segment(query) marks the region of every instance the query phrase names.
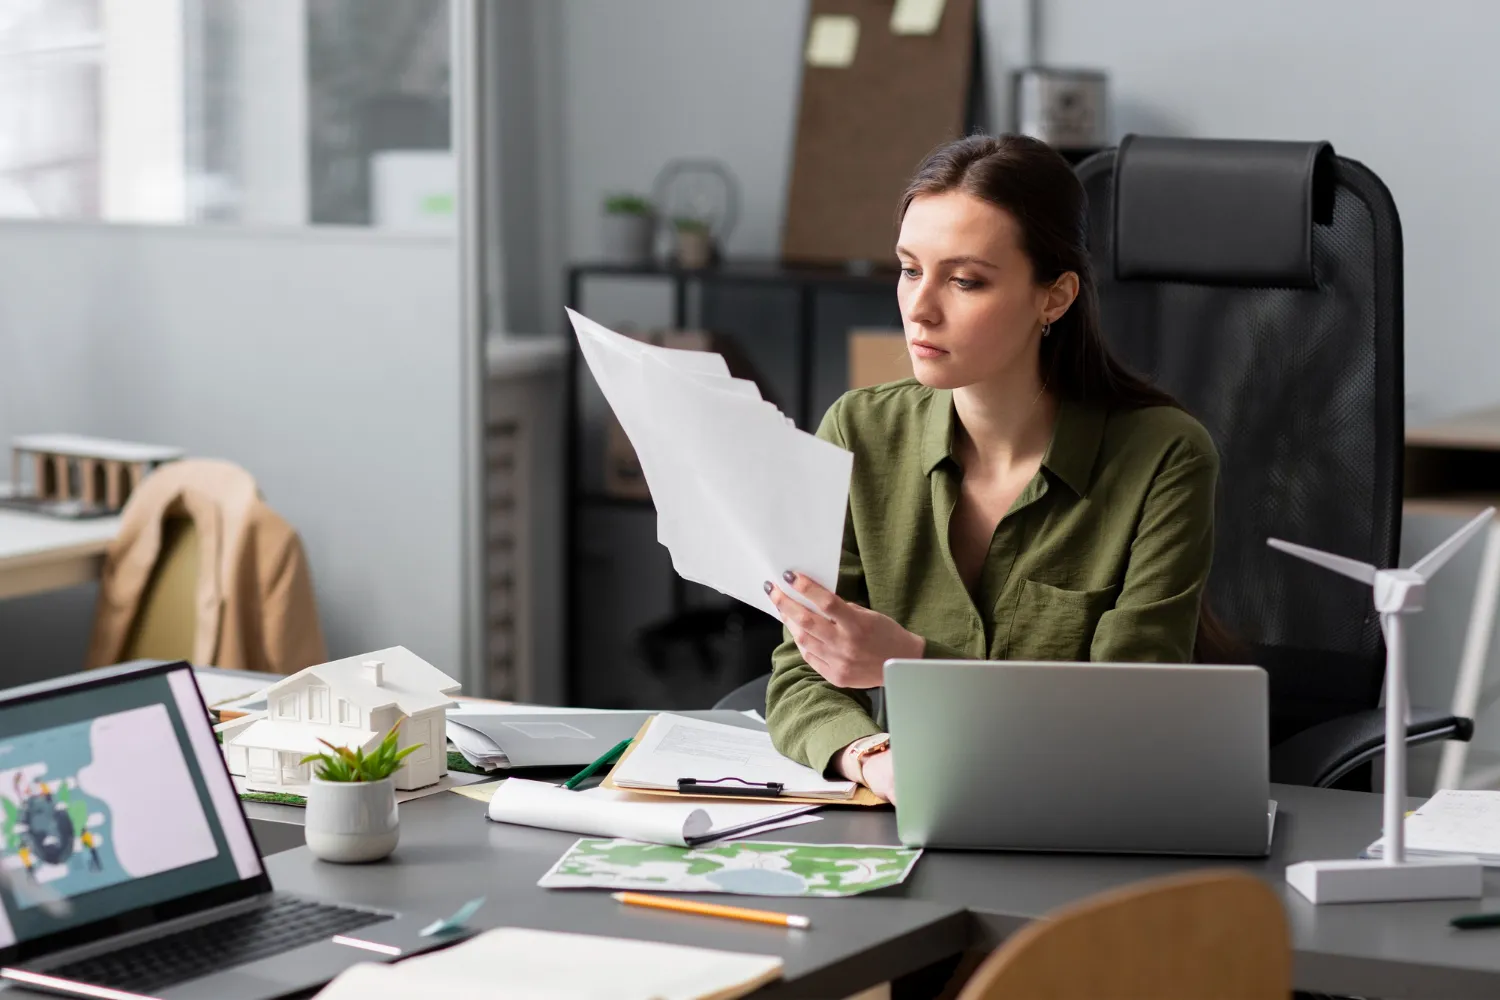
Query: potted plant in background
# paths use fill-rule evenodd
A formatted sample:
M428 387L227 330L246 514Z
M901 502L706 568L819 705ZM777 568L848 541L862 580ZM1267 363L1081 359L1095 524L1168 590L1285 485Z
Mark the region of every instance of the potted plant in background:
M349 863L375 861L390 855L400 838L393 776L406 757L421 747L421 743L399 748L398 722L369 754L320 740L332 753L315 753L303 758L301 764L317 763L308 791L305 829L306 843L315 856L330 862Z
M605 197L602 227L604 257L610 263L641 267L651 264L655 229L655 211L650 201L639 195L628 193L616 193Z
M676 260L679 266L686 269L700 269L708 266L712 262L714 249L711 226L706 220L693 217L677 217L672 221L676 239L675 246Z

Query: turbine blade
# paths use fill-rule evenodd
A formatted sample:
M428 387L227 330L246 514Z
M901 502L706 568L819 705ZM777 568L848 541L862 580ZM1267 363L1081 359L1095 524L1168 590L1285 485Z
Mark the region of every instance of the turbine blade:
M1412 566L1411 570L1426 579L1434 574L1492 519L1495 512L1495 507L1488 507Z
M1271 537L1267 542L1271 547L1358 581L1368 584L1373 584L1377 570L1373 565Z

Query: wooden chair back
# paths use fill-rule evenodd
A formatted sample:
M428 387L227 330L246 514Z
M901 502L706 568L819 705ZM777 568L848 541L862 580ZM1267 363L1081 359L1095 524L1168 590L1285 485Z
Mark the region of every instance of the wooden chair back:
M1288 929L1280 899L1262 880L1237 871L1209 870L1132 884L1075 903L1029 925L1010 938L981 964L960 995L958 1000L1112 1000L1117 997L1160 1000L1286 1000L1291 990L1291 953Z

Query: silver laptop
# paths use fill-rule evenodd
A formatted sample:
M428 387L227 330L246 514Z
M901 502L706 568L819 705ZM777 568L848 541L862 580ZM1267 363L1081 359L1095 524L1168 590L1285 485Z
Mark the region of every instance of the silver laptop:
M0 694L0 983L68 995L123 998L262 1000L316 987L358 961L386 961L452 941L419 935L425 922L417 916L310 900L273 891L188 664L177 663L101 670Z
M948 848L1262 856L1268 853L1274 806L1269 803L1267 674L1256 666L892 660L885 664L886 711L892 739L899 839L906 845Z

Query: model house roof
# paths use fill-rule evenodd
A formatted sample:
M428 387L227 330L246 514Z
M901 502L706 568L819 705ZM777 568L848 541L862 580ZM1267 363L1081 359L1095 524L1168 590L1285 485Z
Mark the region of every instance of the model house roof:
M319 740L324 740L336 747L370 750L381 737L373 731L353 728L347 726L280 721L261 719L225 741L225 745L298 753L304 755L329 751Z
M397 646L310 667L272 686L266 694L273 700L278 691L307 676L313 677L330 687L334 697L345 699L368 712L394 704L406 716L451 704L449 695L458 691L461 684L403 647ZM381 661L379 684L375 682L372 671L364 665L371 661Z

